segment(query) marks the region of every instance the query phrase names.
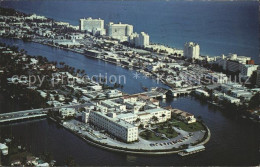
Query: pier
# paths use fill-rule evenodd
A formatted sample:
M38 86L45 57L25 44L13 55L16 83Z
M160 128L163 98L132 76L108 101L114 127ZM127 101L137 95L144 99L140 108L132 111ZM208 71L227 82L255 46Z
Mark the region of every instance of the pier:
M198 146L197 146L186 149L182 152L179 152L178 155L183 156L185 156L197 153L205 150L205 147L202 145Z

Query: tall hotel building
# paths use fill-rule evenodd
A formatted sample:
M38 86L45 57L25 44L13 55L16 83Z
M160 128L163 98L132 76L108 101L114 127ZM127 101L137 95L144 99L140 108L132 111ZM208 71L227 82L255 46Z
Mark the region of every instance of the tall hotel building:
M145 48L145 47L149 46L150 42L149 44L149 35L144 32L139 33L141 34L134 33L129 36L128 41L129 43L139 47Z
M184 57L188 58L197 59L199 58L200 52L200 48L198 44L191 42L187 42L189 43L185 43L184 48Z
M138 127L134 126L134 125L123 120L117 118L116 113L106 113L91 111L89 117L89 122L93 124L115 136L126 142L132 142L138 140Z
M141 32L139 36L139 39L138 46L143 47L145 47L149 45L149 35L143 32Z
M94 34L92 35L105 35L106 33L104 27L104 20L100 19L101 18L97 19L92 19L91 17L86 19L84 18L85 19L80 19L80 25L79 27L81 31L86 31L92 33Z
M133 33L133 26L128 24L123 24L120 22L117 24L116 24L112 22L111 21L108 25L107 29L108 31L108 36L109 36L113 38L117 39L121 41L127 41L129 36Z

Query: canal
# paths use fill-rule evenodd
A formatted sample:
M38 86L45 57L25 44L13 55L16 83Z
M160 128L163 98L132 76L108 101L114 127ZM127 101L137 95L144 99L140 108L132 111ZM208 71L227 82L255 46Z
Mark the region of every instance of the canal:
M157 156L133 155L111 152L97 148L86 143L63 128L57 125L53 122L47 119L42 119L4 125L0 126L0 137L11 135L21 140L31 151L37 155L46 152L50 152L58 163L57 165L63 165L65 160L68 156L72 156L78 165L171 165L258 165L260 155L259 151L260 135L260 127L254 123L250 122L239 117L231 111L219 111L215 108L208 105L189 96L161 101L165 105L170 105L175 108L180 108L197 116L201 116L204 121L211 131L212 135L211 139L206 145L206 151L197 154L185 157L180 157L177 155L163 155ZM126 76L126 83L121 91L128 93L135 93L143 91L141 86L151 87L163 85L151 79L147 79L142 75L137 79L134 78L135 71L128 70L118 66L98 60L89 58L79 54L35 43L20 41L22 40L6 39L0 38L0 42L16 46L27 51L31 55L41 55L46 57L51 61L64 62L78 69L84 69L88 75L97 75L98 73L110 75L122 75ZM12 108L13 110L19 108L19 106L11 107L14 104L0 103L0 112L6 112Z

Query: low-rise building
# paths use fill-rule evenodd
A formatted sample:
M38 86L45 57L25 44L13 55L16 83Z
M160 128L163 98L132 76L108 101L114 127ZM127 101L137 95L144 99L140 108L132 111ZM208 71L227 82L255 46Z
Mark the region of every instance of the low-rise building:
M258 65L248 64L242 64L240 67L240 74L244 77L250 77L254 71L256 71L258 67Z
M152 108L154 109L149 109L142 112L140 112L137 114L139 119L140 119L140 123L143 123L141 124L146 125L150 123L153 124L165 122L169 119L171 118L171 113L170 111L163 108Z
M73 108L61 108L59 111L60 114L62 118L71 117L75 115L76 113L75 109Z
M127 108L128 109L130 109L134 112L132 113L136 113L142 108L143 108L146 103L141 101L134 102L128 101L130 102L126 102L125 104Z
M219 96L218 96L220 100L225 100L229 102L230 103L238 104L240 101L240 100L241 99L237 98L227 95L225 93L223 94Z
M197 95L203 95L207 97L209 96L209 93L206 91L200 89L196 89L195 92Z
M101 105L102 105L108 108L108 109L112 109L113 108L117 110L126 111L126 105L117 103L111 100L103 100L105 101L101 101Z
M0 149L3 155L8 155L8 146L5 144L0 143Z
M192 123L196 122L196 119L193 114L177 109L169 109L171 110L171 114L179 119L184 121L185 122L189 124Z

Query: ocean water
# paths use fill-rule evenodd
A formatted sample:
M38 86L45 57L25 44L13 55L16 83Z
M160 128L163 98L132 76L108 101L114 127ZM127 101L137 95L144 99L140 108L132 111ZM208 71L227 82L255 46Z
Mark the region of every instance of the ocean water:
M37 1L20 0L18 1L1 1L0 6L13 8L28 13L34 13L70 23L77 26L80 18L88 17L104 19L107 24L109 21L127 23L134 25L134 31L139 32L143 31L149 33L151 42L155 43L159 43L182 49L185 42L192 41L199 43L201 48L201 54L212 56L216 56L221 54L236 53L240 55L252 57L259 64L259 55L258 14L258 1L240 1L219 2L197 1L163 1L159 0L143 1L136 1L132 0L124 1L100 0L95 1L91 0L59 0L51 1L47 0Z

